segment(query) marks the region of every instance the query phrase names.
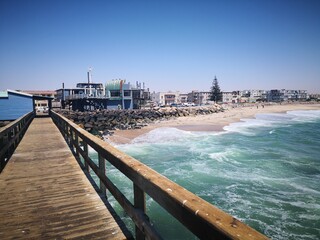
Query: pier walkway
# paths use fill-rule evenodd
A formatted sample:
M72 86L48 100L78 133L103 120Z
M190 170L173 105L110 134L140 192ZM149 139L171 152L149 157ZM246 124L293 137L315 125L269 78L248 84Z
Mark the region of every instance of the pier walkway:
M26 133L5 168L0 175L0 239L101 239L127 239L117 222L94 189L81 169L63 137L53 122L51 118L34 118Z

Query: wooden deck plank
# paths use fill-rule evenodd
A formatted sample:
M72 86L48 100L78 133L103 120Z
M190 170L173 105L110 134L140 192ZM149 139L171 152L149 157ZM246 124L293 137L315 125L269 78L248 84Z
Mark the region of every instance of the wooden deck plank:
M126 239L125 235L96 192L82 171L62 136L50 118L35 118L18 147L0 176L0 239L50 239L54 238L63 239Z

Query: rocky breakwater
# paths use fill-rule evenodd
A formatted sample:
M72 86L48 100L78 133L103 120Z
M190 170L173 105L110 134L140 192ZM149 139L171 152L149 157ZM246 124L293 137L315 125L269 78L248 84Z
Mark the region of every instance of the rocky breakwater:
M99 110L82 112L62 110L59 113L63 115L86 130L96 135L102 136L105 135L112 135L114 130L118 130L139 129L151 123L158 121L164 121L172 118L188 116L204 115L224 111L224 109L219 105L210 105L212 106L199 107L177 108L173 107L167 108L140 109L134 110Z

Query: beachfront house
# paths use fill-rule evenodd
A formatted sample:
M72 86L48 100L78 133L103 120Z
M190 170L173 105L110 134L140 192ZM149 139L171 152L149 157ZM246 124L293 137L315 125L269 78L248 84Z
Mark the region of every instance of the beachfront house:
M210 98L211 92L207 92L203 91L193 90L192 92L188 93L188 102L193 103L196 105L200 105L207 104L210 100Z
M157 104L157 105L162 106L169 106L172 104L180 104L180 93L179 91L175 92L170 91L168 92L153 92L151 95L151 100Z
M306 90L289 90L284 89L280 90L283 92L283 101L306 101L308 98L308 94Z

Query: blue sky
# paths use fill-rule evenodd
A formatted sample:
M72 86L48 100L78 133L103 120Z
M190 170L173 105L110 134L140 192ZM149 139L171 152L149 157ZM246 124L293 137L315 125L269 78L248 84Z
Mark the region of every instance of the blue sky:
M177 1L155 0L143 1L135 0L93 1L5 0L0 0L0 90L11 89L40 90L61 88L63 81L66 87L75 87L76 82L85 82L88 68L93 67L93 81L104 83L112 79L120 78L132 83L144 81L151 91L174 91L209 90L215 75L217 76L221 89L225 91L248 89L305 89L313 93L320 93L320 0L284 0L202 1L192 0Z

